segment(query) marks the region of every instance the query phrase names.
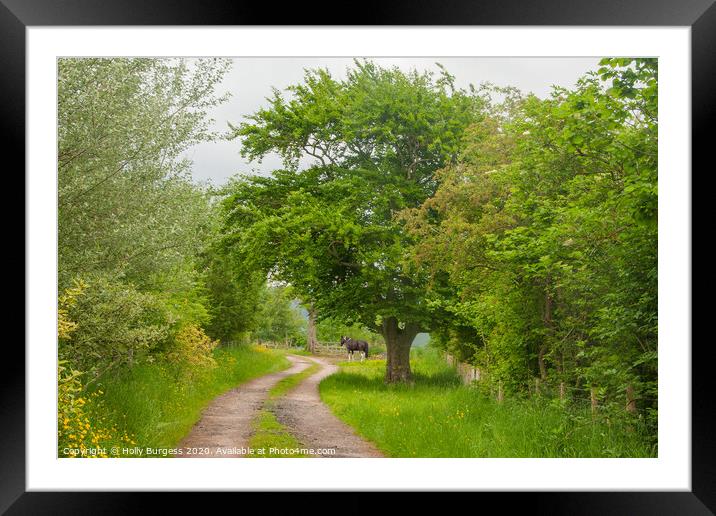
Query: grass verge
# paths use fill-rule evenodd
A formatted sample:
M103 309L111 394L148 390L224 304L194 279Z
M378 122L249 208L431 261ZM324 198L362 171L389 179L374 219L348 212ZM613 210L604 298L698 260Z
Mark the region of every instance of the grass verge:
M311 353L302 348L265 348L261 345L262 349L267 349L274 353L282 355L295 355L308 356L312 356Z
M575 408L567 410L557 401L521 399L507 399L500 404L477 389L461 385L453 370L432 349L416 350L411 359L415 380L413 385L386 385L383 381L385 361L343 362L341 372L326 378L320 385L321 397L337 416L391 457L651 457L657 454L636 428L616 422L593 421L588 409Z
M284 426L280 424L270 409L270 402L268 402L266 408L260 411L253 423L254 433L249 442L249 447L254 452L247 457L252 458L299 458L309 456L301 453L281 453L281 450L301 450L301 444L297 439L290 434Z
M307 457L308 455L300 453L281 453L276 450L287 449L297 450L301 448L301 443L289 433L287 429L279 423L273 412L273 400L283 396L321 368L318 364L313 364L301 372L284 378L271 388L269 392L269 398L264 407L257 416L253 423L254 433L248 445L253 451L251 458L272 457Z
M286 377L281 380L270 389L269 394L269 399L275 399L284 395L303 381L303 380L316 373L321 367L317 364L313 364L306 369L298 373Z
M231 348L220 348L215 351L216 367L187 376L185 372L164 363L139 364L119 376L103 380L96 388L104 393L96 406L91 407L91 413L119 429L120 433L127 433L139 447L172 448L186 435L198 420L204 407L214 398L239 384L260 376L287 368L290 364L284 356L258 347L248 346L238 346Z

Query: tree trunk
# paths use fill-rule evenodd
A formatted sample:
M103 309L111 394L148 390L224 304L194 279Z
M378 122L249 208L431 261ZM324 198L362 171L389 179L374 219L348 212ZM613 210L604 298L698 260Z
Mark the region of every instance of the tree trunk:
M385 379L386 383L407 382L411 380L411 372L409 359L411 344L418 332L417 324L406 324L405 329L400 329L396 318L390 317L384 320L382 326L382 333L386 342L387 352L387 362Z
M316 326L316 312L313 304L310 304L308 311L307 344L308 351L315 354L317 345Z
M544 360L545 350L545 346L541 346L538 352L538 362L540 377L541 380L546 381L547 377L546 365Z

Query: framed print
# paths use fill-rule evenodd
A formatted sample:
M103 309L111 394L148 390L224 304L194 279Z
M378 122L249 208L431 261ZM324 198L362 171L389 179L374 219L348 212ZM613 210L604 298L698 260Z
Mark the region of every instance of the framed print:
M709 514L716 506L705 346L691 336L691 171L705 155L705 133L714 104L712 71L716 10L711 1L589 4L462 3L361 9L349 27L330 19L320 25L293 6L272 14L262 6L113 2L2 1L4 116L11 150L26 164L26 342L24 374L7 373L3 397L2 508L10 514L128 512L145 503L112 491L356 491L409 491L526 492L522 499L558 514L651 513Z

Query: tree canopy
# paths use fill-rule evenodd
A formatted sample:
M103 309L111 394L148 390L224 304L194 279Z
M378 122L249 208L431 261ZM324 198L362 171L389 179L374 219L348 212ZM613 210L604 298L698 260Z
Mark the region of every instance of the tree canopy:
M226 99L213 91L227 69L229 62L211 59L193 61L161 59L63 59L58 62L58 250L60 263L59 280L61 288L67 288L74 276L101 271L111 271L134 282L150 282L159 275L179 277L187 255L196 254L203 244L202 236L208 232L212 220L204 194L191 182L188 161L182 153L197 142L214 140L216 136L209 129L208 110Z

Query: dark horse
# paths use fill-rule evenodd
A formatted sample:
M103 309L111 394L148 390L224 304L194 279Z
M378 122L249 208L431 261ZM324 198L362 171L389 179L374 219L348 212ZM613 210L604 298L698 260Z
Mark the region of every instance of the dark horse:
M368 357L368 342L360 340L355 340L350 337L345 336L341 336L341 346L345 346L348 352L349 357L349 361L352 360L353 354L356 350L357 351L361 352L361 361Z

